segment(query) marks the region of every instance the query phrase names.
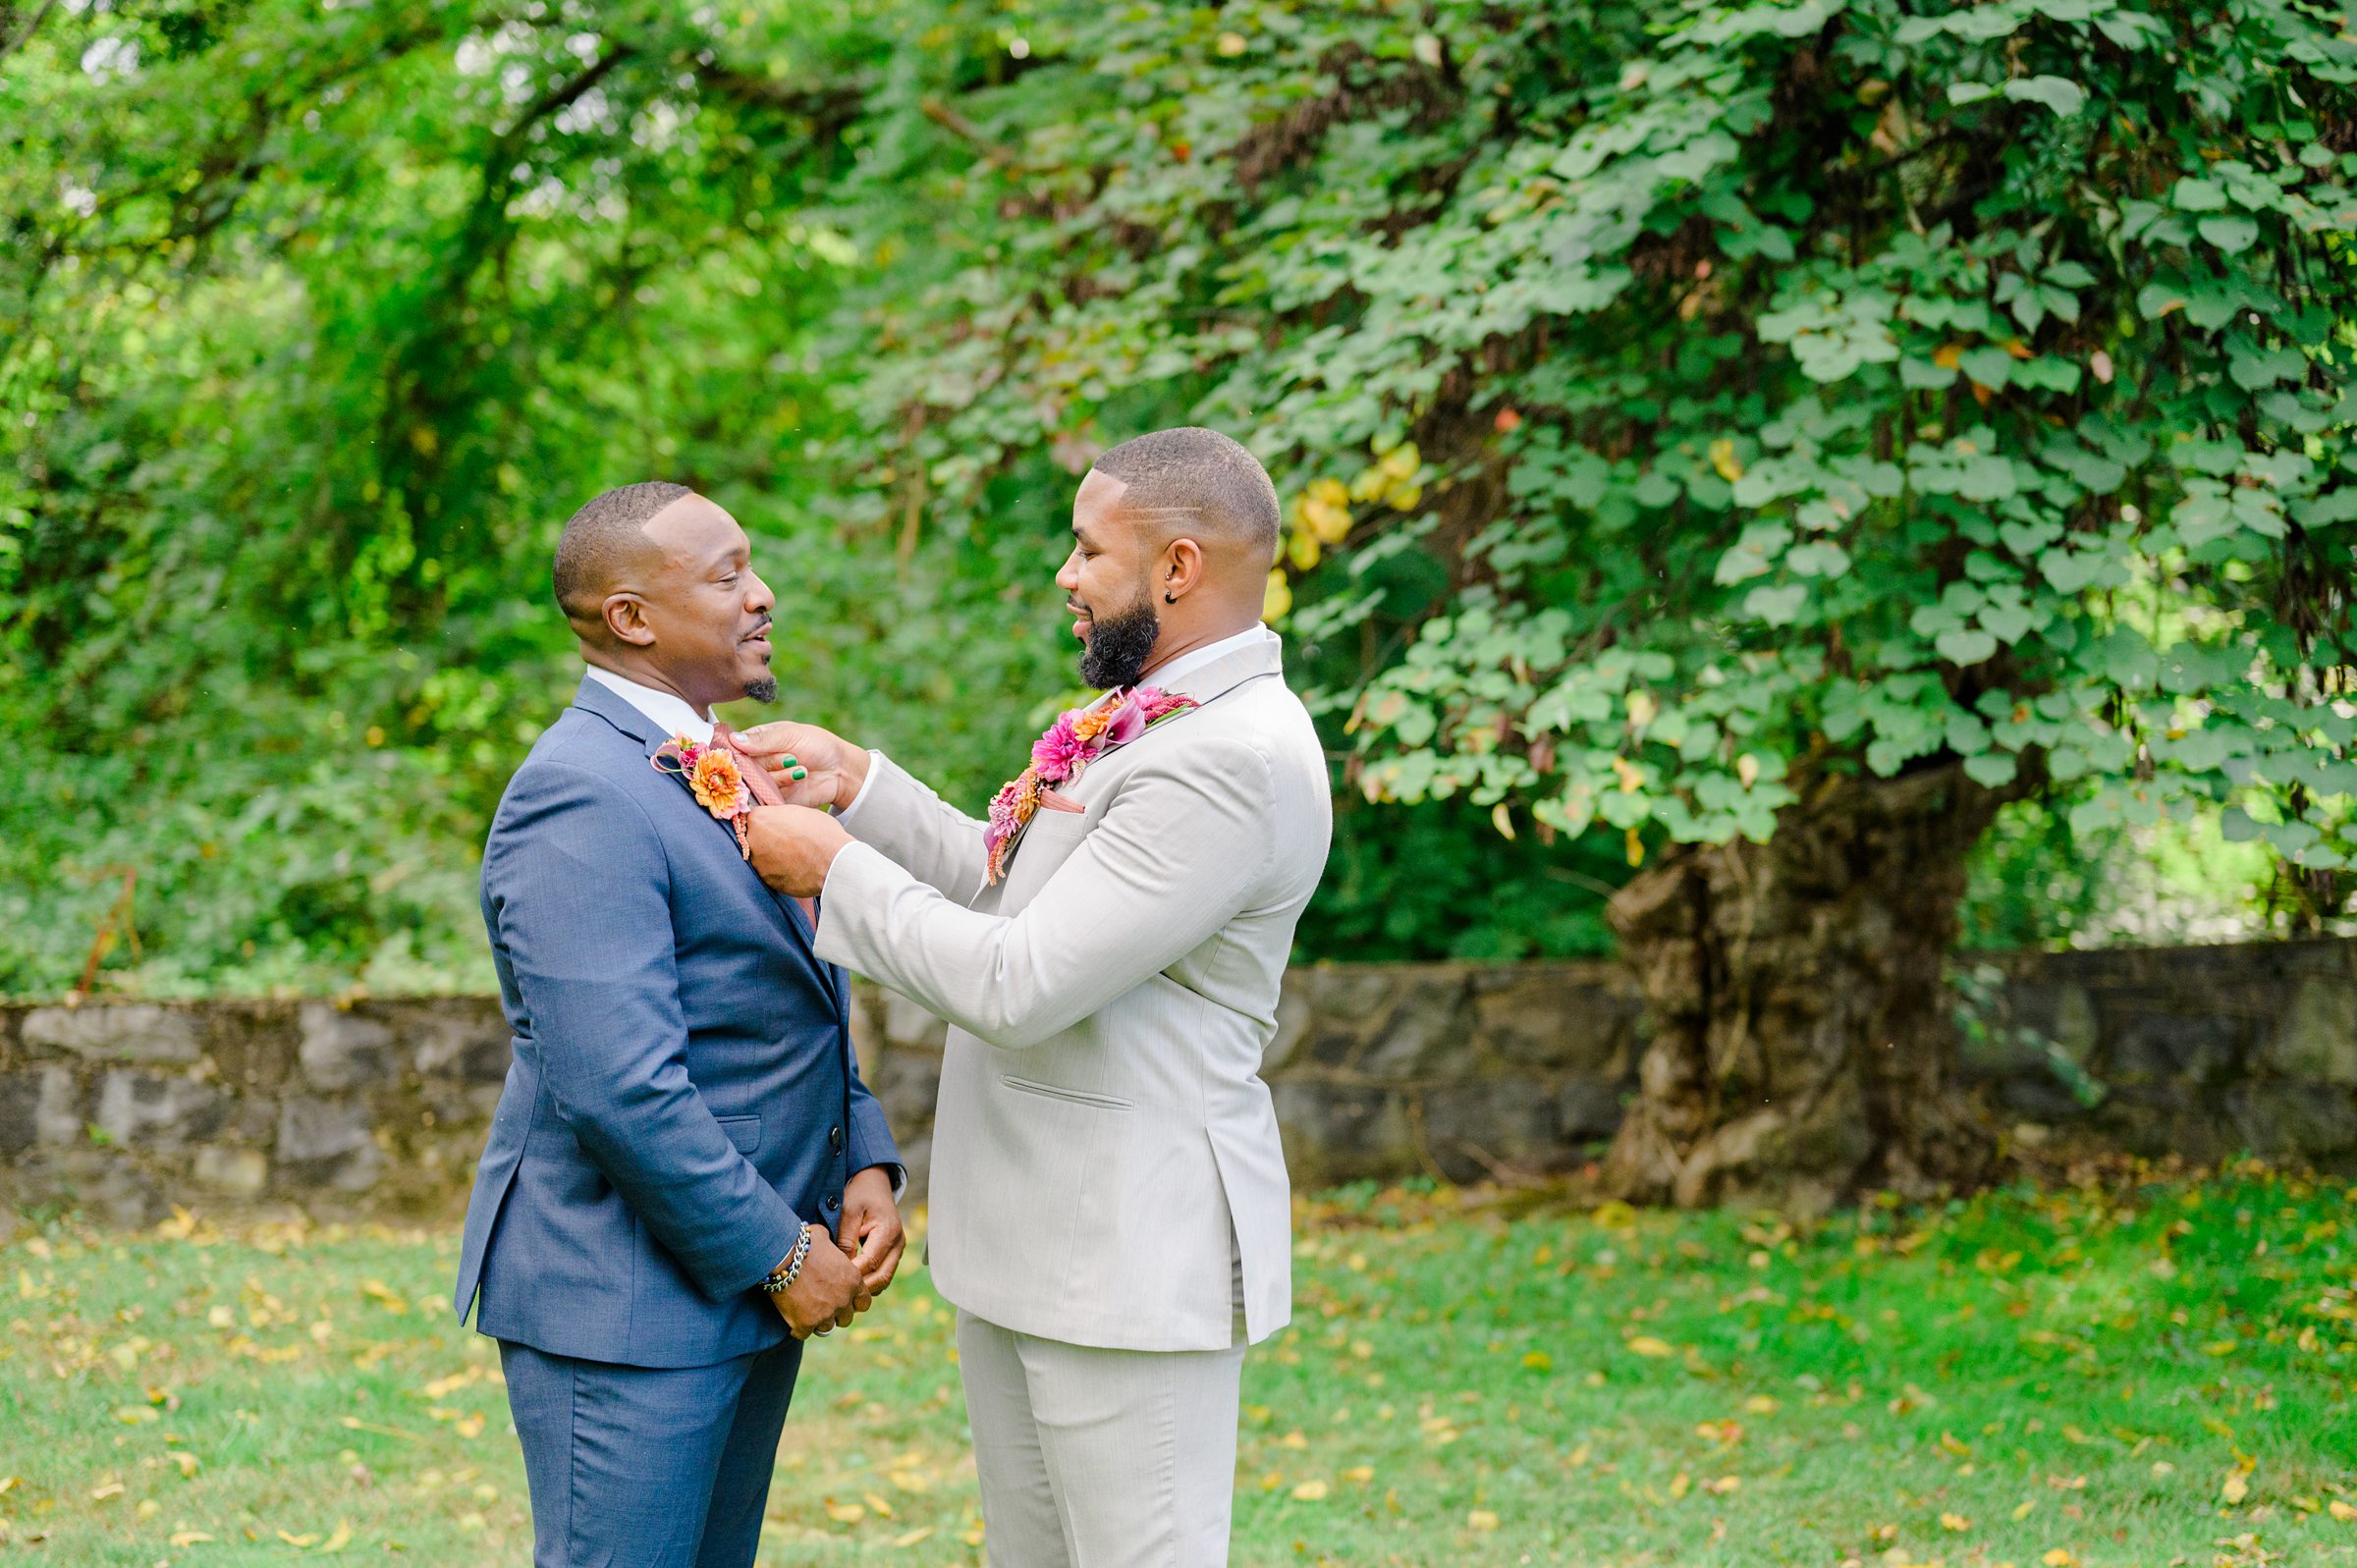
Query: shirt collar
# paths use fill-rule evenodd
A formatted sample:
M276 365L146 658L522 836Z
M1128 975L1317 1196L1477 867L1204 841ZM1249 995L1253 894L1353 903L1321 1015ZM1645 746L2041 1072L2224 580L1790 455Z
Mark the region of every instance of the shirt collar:
M1239 633L1182 655L1152 671L1139 682L1163 689L1175 689L1186 676L1245 648L1277 640L1275 634L1264 625L1257 624Z
M687 702L676 694L647 686L599 667L588 666L587 676L616 693L669 734L680 734L698 744L709 744L713 733L713 721L698 716Z

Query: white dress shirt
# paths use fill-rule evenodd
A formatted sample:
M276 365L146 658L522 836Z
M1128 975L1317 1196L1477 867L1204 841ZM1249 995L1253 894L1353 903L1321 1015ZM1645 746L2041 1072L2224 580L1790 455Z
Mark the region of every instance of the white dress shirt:
M611 689L659 726L666 734L680 734L700 745L710 743L714 729L712 719L698 716L685 699L674 693L650 687L599 667L590 666L585 670L588 677Z

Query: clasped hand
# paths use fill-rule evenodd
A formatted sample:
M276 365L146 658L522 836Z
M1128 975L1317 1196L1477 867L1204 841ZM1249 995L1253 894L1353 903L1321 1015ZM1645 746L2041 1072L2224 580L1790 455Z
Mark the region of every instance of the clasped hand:
M834 1236L816 1235L794 1285L770 1299L796 1340L846 1325L869 1309L892 1281L904 1247L904 1232L891 1193L891 1179L882 1167L870 1167L855 1174L846 1186L842 1218Z

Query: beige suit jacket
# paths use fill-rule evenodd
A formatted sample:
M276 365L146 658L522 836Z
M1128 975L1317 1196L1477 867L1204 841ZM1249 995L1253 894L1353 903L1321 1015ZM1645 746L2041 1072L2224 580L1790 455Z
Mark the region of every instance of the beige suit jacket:
M1258 1342L1289 1321L1289 1188L1269 1089L1258 1076L1297 921L1324 869L1332 830L1328 770L1308 713L1283 682L1279 642L1272 634L1173 682L1202 705L1099 757L1066 792L1086 810L1036 814L998 888L984 889L983 827L879 756L824 890L817 952L912 999L950 1023L933 1146L929 1250L937 1289L953 1304L1007 1329L1091 1347L1170 1351L1225 1348L1235 1341L1233 1272L1240 1257L1246 1338Z

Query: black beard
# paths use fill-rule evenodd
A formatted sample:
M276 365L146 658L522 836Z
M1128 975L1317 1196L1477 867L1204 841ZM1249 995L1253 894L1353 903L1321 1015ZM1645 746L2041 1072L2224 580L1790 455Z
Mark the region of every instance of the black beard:
M773 675L764 675L746 682L743 695L750 700L766 704L775 701L778 691L778 682Z
M1133 686L1140 678L1159 636L1159 620L1149 595L1142 593L1134 604L1109 619L1095 619L1091 636L1082 653L1080 669L1084 684L1101 689Z

